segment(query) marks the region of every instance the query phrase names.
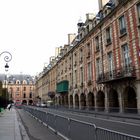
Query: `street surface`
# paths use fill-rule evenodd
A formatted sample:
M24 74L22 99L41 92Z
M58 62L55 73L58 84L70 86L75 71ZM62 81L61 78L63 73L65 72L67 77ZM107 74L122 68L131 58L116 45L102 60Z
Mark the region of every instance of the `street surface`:
M59 136L57 135L51 130L38 121L32 117L26 112L22 109L17 109L17 111L24 126L28 135L30 140L64 140Z
M67 111L62 111L58 109L57 110L48 108L46 108L42 109L42 110L52 113L67 117L79 120L86 122L89 122L94 124L98 127L101 127L112 130L124 133L131 135L138 136L140 137L140 121L138 120L137 119L136 123L129 122L125 122L125 120L121 120L120 118L107 118L103 117L105 118L100 118L96 117L92 114L82 113Z

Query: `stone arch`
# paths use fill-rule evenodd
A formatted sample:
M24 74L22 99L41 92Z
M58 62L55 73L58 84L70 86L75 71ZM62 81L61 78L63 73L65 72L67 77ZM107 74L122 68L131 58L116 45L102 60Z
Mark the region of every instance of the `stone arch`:
M24 100L23 99L22 104L26 104L27 106L27 102L28 101Z
M88 108L90 109L94 109L95 104L94 101L94 94L91 92L89 92L87 96L88 100Z
M61 95L61 105L64 106L65 104L65 100L64 95Z
M61 105L61 97L59 95L57 99L58 99L58 105Z
M115 112L118 112L119 110L119 103L118 94L116 90L112 89L110 89L108 96L109 110L109 111L113 112L111 111Z
M67 93L64 97L64 104L67 108L68 106L68 95Z
M70 95L70 107L73 107L73 97L74 96Z
M98 91L96 98L97 105L97 109L100 111L103 111L105 107L105 96L104 92L100 90L101 91Z
M86 97L84 93L83 92L80 96L80 101L81 109L85 109L86 105Z
M33 100L29 100L28 104L31 105L33 104Z
M79 98L78 94L75 94L75 108L79 108Z
M125 112L133 112L131 113L137 112L137 98L136 100L137 96L136 93L133 87L128 86L128 87L125 88L124 93L124 106Z

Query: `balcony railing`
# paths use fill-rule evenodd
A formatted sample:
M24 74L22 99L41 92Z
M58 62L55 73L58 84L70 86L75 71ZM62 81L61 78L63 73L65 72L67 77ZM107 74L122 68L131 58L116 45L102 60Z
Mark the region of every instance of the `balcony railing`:
M105 73L99 74L97 79L97 83L106 83L110 81L116 80L124 78L136 78L136 73L134 65L133 67L129 67L128 66L118 69L113 70Z

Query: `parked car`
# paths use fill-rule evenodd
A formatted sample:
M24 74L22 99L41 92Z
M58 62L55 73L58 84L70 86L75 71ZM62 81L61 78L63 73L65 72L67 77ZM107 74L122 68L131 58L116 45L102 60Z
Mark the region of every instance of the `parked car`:
M41 103L41 107L45 108L46 106L47 108L47 104L45 103Z
M36 106L39 107L42 105L39 103L37 103Z

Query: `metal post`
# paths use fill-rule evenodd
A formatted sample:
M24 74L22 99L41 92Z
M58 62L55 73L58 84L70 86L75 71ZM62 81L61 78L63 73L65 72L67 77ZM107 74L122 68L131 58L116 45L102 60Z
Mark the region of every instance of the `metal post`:
M5 69L6 73L7 72L9 67L8 65L8 61L9 63L12 59L12 57L11 53L10 53L7 51L2 51L4 52L0 53L0 57L3 56L4 56L4 61L6 62ZM6 102L5 102L7 106L7 87L6 88L7 84L6 82L7 78L6 76L7 76L5 73L5 84L4 82L5 86L5 93L6 91L5 96L6 99L5 100Z

